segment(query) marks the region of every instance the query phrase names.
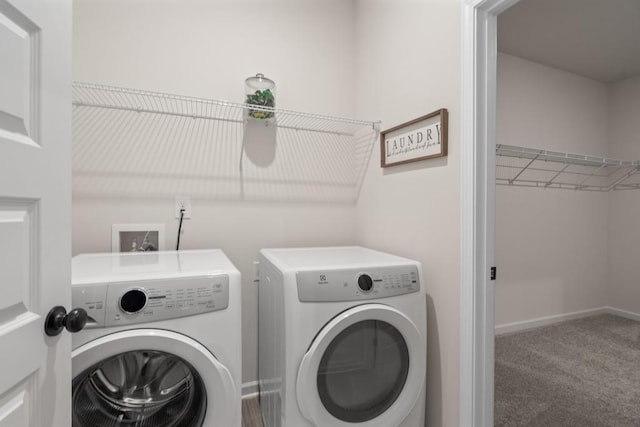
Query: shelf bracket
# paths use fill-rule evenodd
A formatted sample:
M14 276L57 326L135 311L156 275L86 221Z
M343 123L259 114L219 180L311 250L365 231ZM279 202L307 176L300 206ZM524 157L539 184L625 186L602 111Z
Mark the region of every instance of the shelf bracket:
M543 151L541 151L521 170L519 172L515 177L509 180L509 184L513 184L514 181L523 173L524 173L527 168L535 161L536 161L542 152Z
M553 176L550 180L545 183L544 188L546 188L550 186L556 178L566 170L571 164L572 163L567 163L564 167Z
M636 167L615 181L611 184L608 186L607 191L614 189L623 182L629 178L634 175L640 170L640 166L636 166Z

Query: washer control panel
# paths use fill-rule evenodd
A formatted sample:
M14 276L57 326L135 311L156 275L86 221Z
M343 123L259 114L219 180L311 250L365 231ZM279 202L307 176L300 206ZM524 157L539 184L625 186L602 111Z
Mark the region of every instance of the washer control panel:
M299 300L303 302L322 302L351 301L386 298L420 291L420 281L418 269L415 265L407 265L408 266L378 267L355 269L298 271L296 275Z
M229 302L229 279L227 275L212 275L210 276L186 277L142 281L120 282L72 287L72 297L73 307L85 308L89 317L86 328L95 328L124 325L164 320L226 309Z

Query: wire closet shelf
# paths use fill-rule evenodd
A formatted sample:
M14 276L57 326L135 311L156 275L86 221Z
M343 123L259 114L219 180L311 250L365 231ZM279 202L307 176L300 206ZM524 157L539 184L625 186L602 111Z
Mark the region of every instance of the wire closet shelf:
M202 119L242 123L244 119L244 111L249 110L273 112L277 118L277 128L284 128L350 136L364 127L379 131L380 122L359 120L280 109L254 105L249 105L220 100L194 97L135 89L103 85L83 82L74 82L72 86L73 90L73 105L79 107L95 107L130 111L141 113L155 113L195 119Z
M193 197L230 200L274 200L354 203L357 198L380 126L379 122L352 119L202 98L75 81L72 86L74 155L74 195L91 197L107 195L137 197L164 197L177 194L189 194ZM258 110L272 113L269 120L251 118L248 112ZM251 148L264 158L269 148L275 150L268 162L260 163L260 158L251 157ZM273 144L261 143L273 139Z
M510 145L498 144L496 148L496 184L545 188L551 188L606 192L613 190L640 189L640 162L618 160L600 157L551 151Z

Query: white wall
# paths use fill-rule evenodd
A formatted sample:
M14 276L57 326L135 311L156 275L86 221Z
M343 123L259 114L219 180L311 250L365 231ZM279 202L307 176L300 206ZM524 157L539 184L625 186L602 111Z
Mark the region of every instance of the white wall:
M274 0L270 1L252 0L74 0L74 79L125 86L135 84L135 88L162 91L189 96L220 99L243 102L244 78L260 72L275 80L278 88L278 107L303 111L353 116L354 47L353 38L354 11L352 1Z
M503 53L498 53L497 86L497 143L507 144L599 156L607 155L608 110L608 85L594 80Z
M495 323L499 325L606 306L605 286L608 281L608 194L565 190L496 186L496 263L498 270L495 292ZM498 59L497 113L497 143L585 154L606 156L608 149L609 109L608 86L602 83L499 52Z
M607 289L609 306L640 314L640 265L638 258L638 242L640 242L640 228L638 224L640 209L640 190L610 192L609 227L609 285ZM632 78L612 84L610 94L610 157L627 160L640 160L640 75ZM640 182L637 177L632 182Z
M449 156L441 158L381 169L378 146L375 151L367 173L357 208L357 238L362 245L416 259L423 263L428 297L428 317L427 426L457 426L459 417L459 299L460 213L459 180L460 54L461 8L458 0L358 0L357 5L357 111L360 116L382 119L383 130L441 108L449 110Z
M280 0L267 2L258 0L135 0L74 0L74 79L84 81L200 97L243 102L245 78L261 71L277 83L277 107L350 117L354 116L355 45L354 30L354 2L339 0ZM238 197L234 200L199 198L192 199L193 218L185 222L180 248L222 248L241 271L243 307L243 382L257 379L257 291L253 283L253 262L260 248L269 247L354 244L355 240L355 205L327 202L317 203L265 201L247 202ZM111 251L111 223L164 223L167 231L167 248L174 248L178 223L173 216L174 193L152 182L148 197L138 194L135 198L112 186L107 178L75 192L73 203L73 253ZM158 146L136 151L134 146L131 150L133 161L145 162L151 152L158 154ZM86 170L88 159L76 152L74 167L76 183L84 177L76 172ZM107 141L99 161L105 163L119 141ZM188 149L184 141L176 140L167 157ZM184 195L201 193L198 182L182 187ZM203 158L215 174L216 157ZM230 146L223 149L239 155L241 146ZM312 150L301 155L318 156ZM196 147L207 154L207 147ZM180 178L169 174L169 181Z

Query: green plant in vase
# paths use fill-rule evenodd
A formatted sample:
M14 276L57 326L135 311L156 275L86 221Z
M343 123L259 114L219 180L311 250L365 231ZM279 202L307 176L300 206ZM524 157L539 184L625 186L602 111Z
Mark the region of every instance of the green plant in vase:
M264 91L256 90L254 94L248 94L246 98L245 104L249 105L253 105L274 108L275 106L275 98L273 94L270 89L265 89ZM268 119L273 117L274 113L271 111L266 111L249 109L249 116L258 119Z

